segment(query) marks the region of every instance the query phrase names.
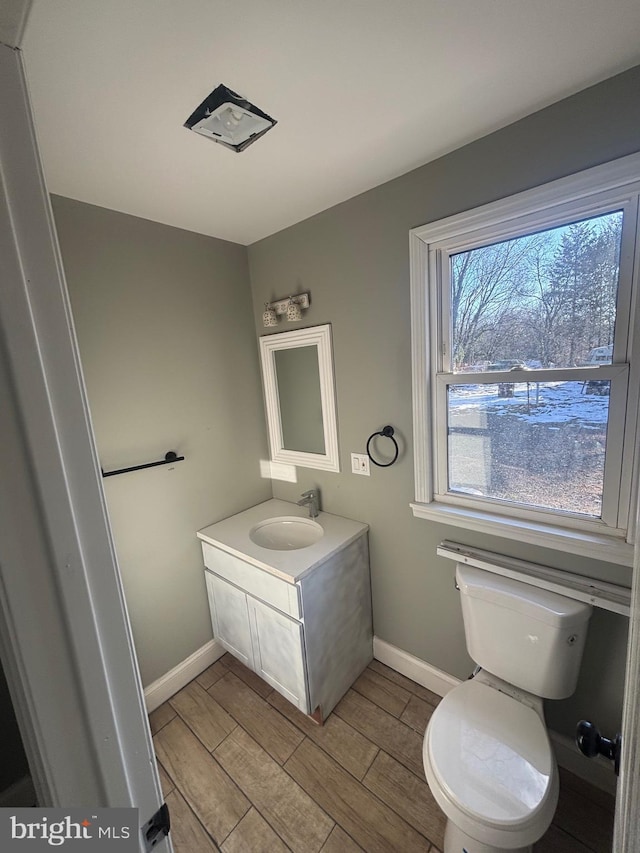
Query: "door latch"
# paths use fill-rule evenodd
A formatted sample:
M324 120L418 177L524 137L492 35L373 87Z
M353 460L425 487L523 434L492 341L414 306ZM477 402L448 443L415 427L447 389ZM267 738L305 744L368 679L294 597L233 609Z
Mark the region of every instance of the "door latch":
M576 743L581 752L586 756L590 758L601 755L614 762L614 773L619 776L622 738L618 733L614 739L607 738L602 736L596 726L590 722L582 720L578 724L576 730Z
M145 846L145 853L149 853L170 831L170 816L168 806L164 803L147 823L142 828L142 834Z

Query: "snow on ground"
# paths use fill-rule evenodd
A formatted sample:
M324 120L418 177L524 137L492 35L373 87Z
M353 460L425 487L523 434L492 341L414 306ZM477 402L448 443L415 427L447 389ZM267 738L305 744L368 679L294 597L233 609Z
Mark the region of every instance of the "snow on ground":
M578 381L545 383L513 383L513 397L499 397L498 384L455 385L449 387L449 404L451 415L460 414L476 409L494 412L501 410L527 422L543 424L581 423L583 427L602 425L606 425L608 417L609 397L604 395L586 393L585 383Z
M449 483L452 490L538 507L564 510L598 518L601 513L604 464L609 397L587 392L585 382L573 381L537 383L533 382L500 383L503 392L513 390L513 397L500 396L499 383L449 386L449 410L448 425L456 452L449 457Z

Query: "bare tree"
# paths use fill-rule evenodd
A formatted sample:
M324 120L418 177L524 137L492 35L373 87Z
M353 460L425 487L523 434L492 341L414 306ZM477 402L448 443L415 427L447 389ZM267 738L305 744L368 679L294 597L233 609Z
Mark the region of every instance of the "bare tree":
M588 220L460 253L451 257L451 308L454 370L464 363L508 357L539 360L544 367L553 364L568 366L581 363L592 348L612 343L615 321L622 214L615 212Z
M528 291L527 259L535 249L539 241L538 234L491 245L455 255L451 260L451 312L453 328L453 361L456 366L485 357L496 357L500 353L495 352L495 337L510 310Z

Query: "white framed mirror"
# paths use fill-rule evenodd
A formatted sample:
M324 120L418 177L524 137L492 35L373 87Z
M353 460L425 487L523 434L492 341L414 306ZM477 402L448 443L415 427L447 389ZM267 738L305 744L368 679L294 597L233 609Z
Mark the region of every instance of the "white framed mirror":
M319 326L263 336L259 339L271 457L273 461L336 472L340 471L338 449L336 408L331 336L331 325Z

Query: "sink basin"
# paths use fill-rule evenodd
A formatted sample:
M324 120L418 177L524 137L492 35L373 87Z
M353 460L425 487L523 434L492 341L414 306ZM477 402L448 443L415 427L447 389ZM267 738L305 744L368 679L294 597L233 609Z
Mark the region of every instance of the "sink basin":
M250 539L256 544L267 549L284 551L305 548L315 543L325 534L321 525L311 519L292 516L267 519L254 526L249 533Z

